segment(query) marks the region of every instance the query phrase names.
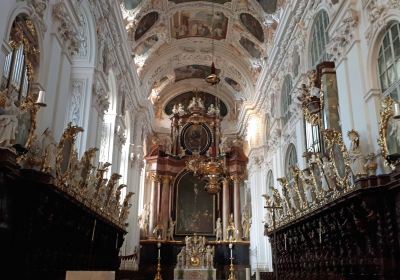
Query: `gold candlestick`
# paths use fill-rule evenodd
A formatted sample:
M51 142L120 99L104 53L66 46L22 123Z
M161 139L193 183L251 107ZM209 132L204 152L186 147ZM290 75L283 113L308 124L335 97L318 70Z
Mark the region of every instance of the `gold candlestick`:
M161 272L161 268L160 259L161 261L160 252L161 242L159 242L157 243L158 249L158 260L156 274L154 278L154 280L162 280Z
M233 244L231 243L229 244L230 252L230 261L229 276L228 280L236 280L235 274L234 272L233 261L233 257L232 250Z

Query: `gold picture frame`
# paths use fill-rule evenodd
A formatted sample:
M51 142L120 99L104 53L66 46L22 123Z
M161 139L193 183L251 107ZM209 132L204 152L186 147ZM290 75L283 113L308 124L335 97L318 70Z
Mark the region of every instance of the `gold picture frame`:
M384 164L394 169L394 164L388 160L388 156L391 154L389 150L388 143L391 139L388 137L388 133L391 133L391 130L389 129L393 123L394 110L393 110L394 100L389 96L382 101L382 109L380 113L379 128L379 134L378 143L380 147L381 153L384 160ZM400 133L398 130L397 133ZM399 145L399 143L396 144Z

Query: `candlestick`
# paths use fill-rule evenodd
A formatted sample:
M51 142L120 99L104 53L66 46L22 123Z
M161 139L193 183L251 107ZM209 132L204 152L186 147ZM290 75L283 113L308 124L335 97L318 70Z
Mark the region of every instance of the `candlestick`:
M396 102L394 102L393 107L393 118L396 119L400 119L400 103Z
M285 233L284 235L284 242L285 250L287 250L287 237Z
M46 106L45 101L45 91L39 91L39 94L37 99L35 103L37 105L44 107Z
M322 225L320 220L319 223L319 243L322 244Z

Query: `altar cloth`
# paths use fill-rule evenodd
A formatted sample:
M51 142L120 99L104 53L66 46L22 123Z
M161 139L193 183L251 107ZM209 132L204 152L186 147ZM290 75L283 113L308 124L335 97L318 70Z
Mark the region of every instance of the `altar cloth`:
M211 269L203 268L185 268L181 269L179 268L175 268L174 271L174 280L216 280L216 269L210 268Z

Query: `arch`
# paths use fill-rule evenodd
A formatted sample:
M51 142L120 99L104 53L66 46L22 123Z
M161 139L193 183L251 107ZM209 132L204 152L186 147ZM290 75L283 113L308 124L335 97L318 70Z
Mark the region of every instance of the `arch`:
M393 22L400 22L400 16L396 9L389 9L382 20L383 24L378 27L369 37L370 42L373 42L370 47L368 51L368 70L365 74L369 76L366 80L369 85L369 89L380 89L379 81L378 76L378 71L377 58L379 53L379 49L385 33L387 29L387 25Z
M297 156L296 148L294 144L290 143L286 151L285 164L285 176L290 180L292 177L292 175L290 171L290 167L293 166L297 166L298 161Z
M386 32L384 32L383 37L381 41L377 58L377 77L379 81L381 92L382 90L383 95L388 95L392 96L396 100L398 100L400 96L400 70L397 65L400 65L400 22L394 21L387 24Z
M82 25L82 29L79 33L79 37L81 38L83 48L86 44L86 53L83 54L81 48L78 52L73 58L73 66L80 64L76 61L82 60L86 64L81 66L94 67L97 54L97 42L96 29L93 15L88 5L87 1L83 1L80 9L81 13L80 24Z
M292 93L292 80L291 75L287 74L284 79L281 92L281 116L283 119L284 124L286 124L290 118L291 117L290 108L290 107L292 100L291 91Z
M311 34L309 40L310 41L309 48L310 66L314 67L318 64L329 58L326 50L326 46L329 41L329 37L327 29L329 24L329 17L327 12L322 9L315 16L311 30Z

